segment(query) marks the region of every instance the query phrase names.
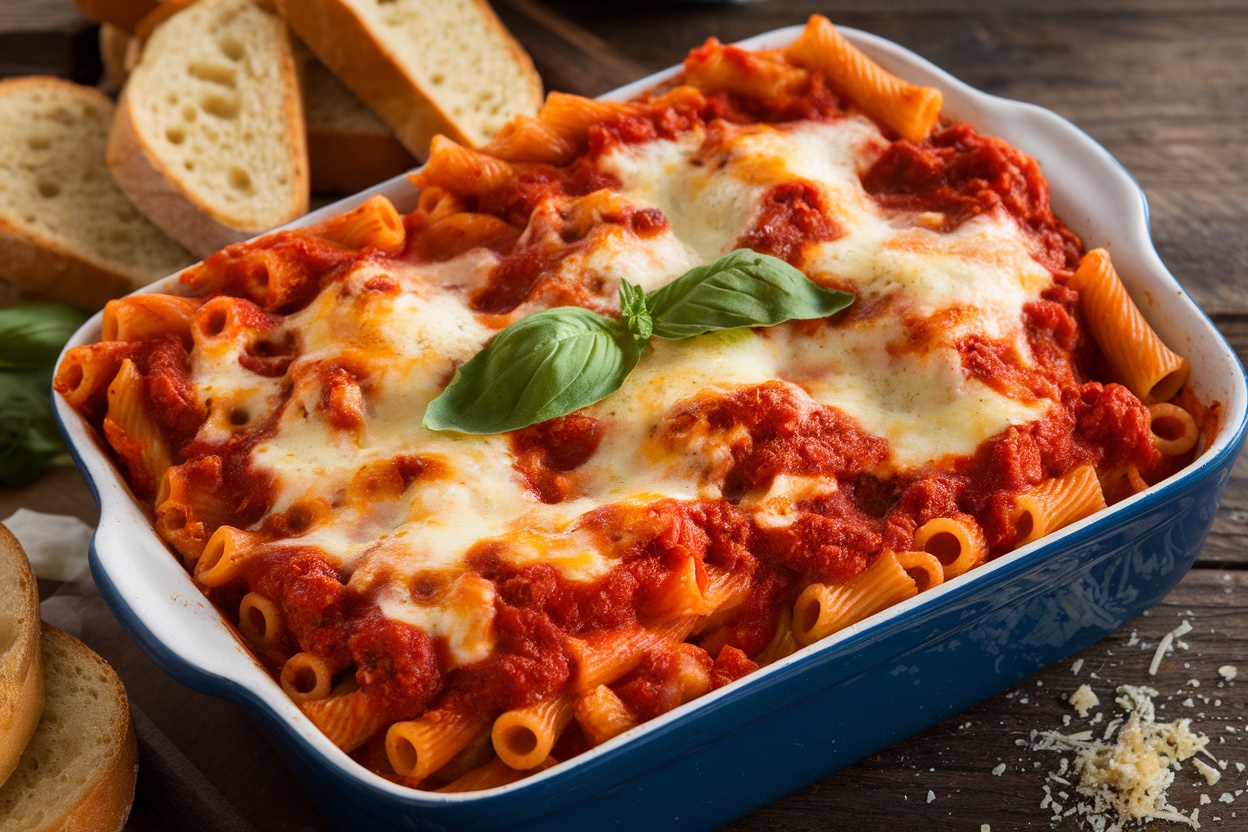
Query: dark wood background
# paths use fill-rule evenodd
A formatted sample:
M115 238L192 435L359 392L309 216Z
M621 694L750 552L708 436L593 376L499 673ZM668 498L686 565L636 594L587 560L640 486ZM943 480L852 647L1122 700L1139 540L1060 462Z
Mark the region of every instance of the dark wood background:
M1106 146L1140 182L1152 205L1152 232L1162 258L1242 357L1248 350L1248 0L851 0L823 3L775 0L743 4L498 0L499 13L531 52L549 87L592 95L676 62L710 34L728 42L805 19L812 11L899 42L982 90L1039 104L1066 116ZM1088 682L1107 706L1118 684L1148 684L1159 690L1159 719L1190 717L1217 758L1231 763L1216 787L1181 771L1169 797L1185 812L1199 806L1202 829L1248 830L1248 775L1233 764L1248 760L1248 470L1242 460L1233 473L1207 545L1191 573L1162 605L1076 657L1037 674L996 697L730 824L732 832L839 829L884 832L900 829L1006 830L1076 829L1074 818L1054 824L1043 802L1045 777L1059 756L1029 749L1032 730L1061 729L1069 693ZM76 625L118 668L139 711L146 771L131 829L319 830L326 828L238 707L185 690L159 673L131 646L99 603L69 585L46 605L51 614ZM3 0L0 4L0 75L51 72L91 83L99 72L90 29L66 0ZM62 470L25 489L0 489L0 518L22 505L76 514L93 523L94 506L77 474ZM1168 658L1155 678L1146 673L1157 641L1184 619L1192 623L1188 649ZM1227 664L1242 666L1236 682L1221 681L1217 669ZM1154 821L1148 830L1188 828Z

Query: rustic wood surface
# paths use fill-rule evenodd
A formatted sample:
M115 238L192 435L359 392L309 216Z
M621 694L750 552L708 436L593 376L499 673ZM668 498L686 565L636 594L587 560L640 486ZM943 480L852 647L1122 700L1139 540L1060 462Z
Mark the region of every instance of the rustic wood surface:
M532 52L550 87L592 94L675 62L710 34L726 42L804 20L812 11L899 42L981 89L1048 107L1072 120L1106 146L1140 182L1152 205L1152 230L1161 257L1244 359L1248 350L1248 96L1248 0L846 0L840 3L779 0L742 4L499 0L499 12ZM1248 830L1248 776L1233 764L1248 759L1248 462L1239 461L1227 488L1210 537L1193 570L1159 607L1087 650L950 719L728 825L733 832L838 829L878 832L897 829L1030 830L1078 828L1071 819L1055 825L1042 805L1047 773L1060 755L1029 750L1032 730L1062 729L1069 692L1086 681L1107 704L1117 684L1148 684L1159 690L1160 718L1190 717L1229 769L1216 787L1183 772L1170 792L1172 801L1187 812L1199 805L1202 829ZM171 746L187 756L186 765L170 764L178 775L202 775L208 796L219 794L236 814L187 820L165 804L174 779L145 778L131 829L326 829L240 708L184 689L155 669L128 641L97 600L68 585L47 605L52 614L76 616L89 641L114 663L148 724L145 752L164 761ZM4 0L0 5L0 75L39 71L68 75L79 72L83 26L67 0ZM69 513L93 523L95 508L83 482L71 471L58 471L28 488L0 490L0 518L21 505ZM1147 672L1156 642L1184 619L1192 624L1187 650L1166 659L1155 678ZM1241 664L1241 679L1229 683L1218 677L1219 666ZM1188 828L1154 821L1149 830Z

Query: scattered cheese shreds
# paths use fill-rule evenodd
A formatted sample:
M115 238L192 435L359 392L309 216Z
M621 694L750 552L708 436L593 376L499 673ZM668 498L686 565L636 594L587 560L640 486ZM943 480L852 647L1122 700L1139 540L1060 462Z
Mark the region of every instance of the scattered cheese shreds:
M1093 740L1090 731L1064 736L1055 732L1038 733L1034 749L1075 752L1073 767L1077 793L1090 800L1090 804L1070 807L1069 811L1098 815L1115 814L1119 822L1148 818L1165 819L1199 828L1198 820L1183 814L1168 802L1166 791L1175 779L1171 765L1185 761L1204 749L1209 739L1190 730L1190 720L1180 719L1170 723L1156 723L1153 698L1159 694L1150 687L1119 686L1115 701L1128 715L1125 721L1118 720L1117 734L1107 733L1103 740ZM1067 814L1066 808L1053 801L1056 819ZM1050 781L1061 783L1060 777L1050 773ZM1046 785L1046 803L1053 795Z
M1163 637L1158 645L1149 668L1148 672L1150 676L1154 676L1159 668L1161 661L1175 640L1190 632L1192 628L1188 620L1184 620L1172 631L1168 633Z
M1006 763L1000 763L995 767L993 768L991 773L995 776L1001 776L1005 772L1006 768Z
M932 803L936 798L933 790L929 790L927 794L927 803Z
M1215 785L1221 778L1221 772L1199 759L1193 759L1193 765L1203 776L1209 785Z
M1081 718L1087 718L1090 709L1099 705L1099 700L1097 696L1087 684L1083 684L1070 696L1068 701L1075 709Z
M1238 671L1236 666L1230 665L1226 665L1219 667L1218 672L1223 679L1227 681L1232 681L1237 677Z

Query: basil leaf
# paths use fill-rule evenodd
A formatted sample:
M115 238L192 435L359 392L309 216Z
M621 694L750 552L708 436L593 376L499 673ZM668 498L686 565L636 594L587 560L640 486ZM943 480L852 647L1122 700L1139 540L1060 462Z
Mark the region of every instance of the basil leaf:
M66 453L54 418L47 375L0 372L0 485L19 485L33 480Z
M619 388L639 359L643 344L623 322L577 307L557 307L526 316L495 335L487 347L462 366L449 386L429 404L421 425L432 430L450 430L475 434L491 434L515 430L566 414L601 400Z
M824 289L811 281L799 270L779 259L747 249L739 249L706 266L696 268L648 295L647 302L653 322L653 335L670 339L681 339L720 329L754 326L772 326L786 321L826 317L848 306L854 298L850 293Z
M87 315L78 309L62 304L38 303L0 309L0 369L31 369L50 368L68 339L87 319Z
M620 299L621 317L636 340L644 344L650 339L653 331L653 324L652 317L647 307L645 292L640 286L621 281L620 286Z

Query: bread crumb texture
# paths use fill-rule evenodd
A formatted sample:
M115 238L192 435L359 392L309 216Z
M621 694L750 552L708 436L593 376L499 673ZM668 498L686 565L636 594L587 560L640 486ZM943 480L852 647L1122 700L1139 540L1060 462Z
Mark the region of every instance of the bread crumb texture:
M172 272L193 260L182 248L162 234L132 205L112 179L105 164L105 152L114 110L111 102L100 92L53 78L24 78L0 83L0 134L7 138L0 145L0 223L25 236L39 238L144 283Z
M540 103L540 90L535 90L529 75L516 71L516 47L501 25L483 26L480 5L472 0L356 0L351 4L375 32L378 42L399 60L423 90L477 144L488 143L515 114L533 112Z
M285 222L293 188L301 183L292 162L304 153L302 142L288 135L289 98L298 93L287 85L285 67L292 59L284 23L247 0L223 0L193 4L160 25L146 44L140 64L131 80L137 130L194 198L243 227L269 228L274 217Z
M100 786L101 777L116 771L119 758L126 752L126 739L129 735L129 715L123 685L106 662L69 635L45 625L42 636L46 688L44 714L15 771L0 789L0 832L39 830L63 817ZM114 810L128 812L128 802ZM118 827L125 819L124 813L115 821ZM129 789L133 791L133 770Z

